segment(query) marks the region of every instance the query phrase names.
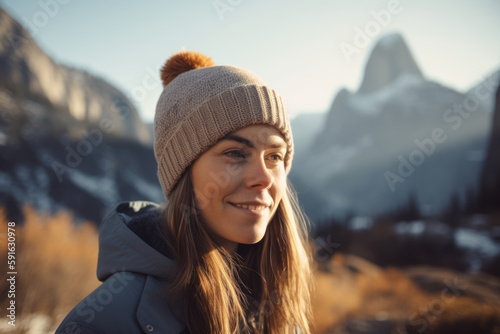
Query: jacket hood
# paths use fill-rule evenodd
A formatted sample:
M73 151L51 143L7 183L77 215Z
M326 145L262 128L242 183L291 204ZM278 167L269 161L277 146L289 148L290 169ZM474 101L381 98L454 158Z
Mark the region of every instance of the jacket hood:
M107 212L101 224L99 231L99 249L97 273L98 280L103 281L114 273L125 271L149 275L162 279L170 279L175 265L170 258L168 249L162 236L161 223L161 210L159 205L153 202L137 201L135 202L124 202L117 205Z

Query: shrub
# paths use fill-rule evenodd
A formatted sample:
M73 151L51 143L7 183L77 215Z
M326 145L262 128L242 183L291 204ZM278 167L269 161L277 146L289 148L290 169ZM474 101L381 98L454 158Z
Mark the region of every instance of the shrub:
M16 224L16 291L15 295L16 307L16 326L22 331L23 323L33 315L40 314L48 316L53 322L50 326L55 326L68 311L96 287L99 283L96 277L96 270L98 245L96 228L92 223L86 222L76 225L71 214L62 211L52 216L42 215L26 205L23 209L25 218L24 225ZM0 285L1 297L0 302L1 308L6 309L8 301L6 292L8 288L5 280L1 280ZM7 231L7 220L5 216L5 209L0 209L0 225L3 231ZM2 259L6 258L7 248L2 246L0 250Z

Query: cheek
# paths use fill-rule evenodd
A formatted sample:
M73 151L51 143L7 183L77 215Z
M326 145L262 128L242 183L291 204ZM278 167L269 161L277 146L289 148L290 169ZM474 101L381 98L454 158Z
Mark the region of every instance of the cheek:
M208 182L202 183L195 187L194 188L195 197L198 207L202 212L207 210L214 202L218 197L220 190L215 184Z
M196 199L200 205L206 204L209 201L219 192L219 188L213 177L210 177L210 175L214 174L214 167L212 162L208 159L203 157L203 159L197 160L193 166L192 173L193 188L195 195Z
M210 179L206 177L208 175L205 173L196 173L193 177L193 189L198 209L203 210L207 208L210 204L210 202L214 196L217 190L213 183Z
M275 175L275 181L276 195L276 199L279 200L285 195L287 184L287 178L286 174L283 170Z

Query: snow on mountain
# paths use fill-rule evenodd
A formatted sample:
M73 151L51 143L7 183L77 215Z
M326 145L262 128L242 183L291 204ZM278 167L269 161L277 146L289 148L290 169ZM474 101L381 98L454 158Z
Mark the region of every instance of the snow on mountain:
M7 207L10 219L22 222L22 205L29 204L39 211L53 213L60 210L72 211L78 220L84 219L99 223L107 209L118 202L132 200L147 200L161 203L165 201L156 174L157 167L152 148L139 143L122 139L108 140L96 147L75 166L69 166L66 160L68 156L67 145L56 139L44 138L35 142L20 139L16 146L0 146L0 203ZM74 142L69 142L69 146L75 146Z
M408 96L404 93L419 88L424 82L422 77L411 74L404 73L395 79L388 85L382 87L377 91L364 94L356 94L355 96L351 95L348 104L350 108L366 115L376 116L383 112L385 106L396 98L403 102L407 102ZM410 112L409 108L401 111Z
M428 213L436 213L447 205L452 194L458 194L462 199L468 189L476 189L490 123L491 113L481 107L472 97L428 80L423 77L402 37L397 34L380 40L374 48L367 62L363 81L358 91L353 93L345 89L339 91L319 131L308 147L297 154L291 176L293 181L310 190L300 199L306 201L305 210L315 219L352 213L359 215L372 215L392 210L402 205L414 194L421 209ZM315 197L322 199L316 203L307 200L311 192L315 192ZM493 95L488 86L483 86L480 93Z

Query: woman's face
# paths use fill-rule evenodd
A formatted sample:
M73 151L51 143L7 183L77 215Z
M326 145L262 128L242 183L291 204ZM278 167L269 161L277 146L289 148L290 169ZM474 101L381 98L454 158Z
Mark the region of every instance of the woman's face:
M284 160L287 153L287 145L279 131L273 127L265 125L252 125L229 134L200 156L194 163L192 167L192 177L195 196L204 222L220 238L221 244L229 249L235 250L238 243L247 244L254 244L262 239L269 223L275 212L285 192L286 186L286 178Z

